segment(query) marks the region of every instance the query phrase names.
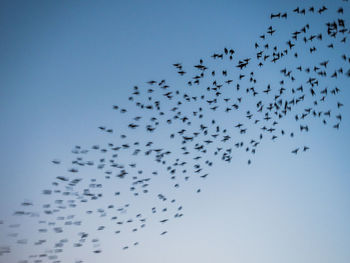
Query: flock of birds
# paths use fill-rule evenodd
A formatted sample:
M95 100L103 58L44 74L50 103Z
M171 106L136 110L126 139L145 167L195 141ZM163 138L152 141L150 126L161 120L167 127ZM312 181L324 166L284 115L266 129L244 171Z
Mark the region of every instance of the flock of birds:
M193 67L186 68L182 63L174 63L179 89L175 88L164 79L147 81L143 86L133 86L128 103L132 105L132 110L119 105L112 105L116 114L131 115L123 133L118 135L118 142L110 142L105 145L95 144L88 147L76 146L72 149L73 158L67 173L55 178L51 187L42 191L47 202L38 207L31 201L24 201L19 209L15 211L13 217L34 219L37 234L31 234L29 238L21 237L20 224L0 221L1 225L8 231L8 240L19 246L29 245L32 252L35 245L40 252L31 253L20 262L61 262L60 256L68 246L75 248L91 245L91 253L102 253L100 233L111 232L120 242L123 232L135 240L124 244L120 248L126 250L141 244L136 235L153 222L160 225L159 235L167 235L167 222L183 217L184 206L175 198L184 184L190 184L195 193L200 193L211 167L220 160L230 164L236 156L246 156L248 166L252 163L253 157L264 140L277 141L283 137L293 138L312 130L312 124L318 120L324 125L339 129L342 119L341 110L343 103L337 99L342 88L333 85L337 81L341 82L344 77L350 77L350 55L338 51L347 46L350 29L346 27L344 16L345 6L334 8L323 6L299 7L287 12L277 12L270 15L271 24L254 45L254 56L240 58L238 52L232 48L225 48L199 60ZM282 25L291 18L308 20L304 25L289 32ZM264 85L264 75L259 73L266 67L268 72L277 67L280 73L272 75L278 82L269 81ZM111 140L116 140L116 131L111 127L102 125L97 128ZM155 193L152 182L164 179L172 189L168 191L162 182L162 191ZM297 155L309 150L309 145L300 145L290 149L291 154ZM13 246L0 246L0 257L11 255ZM321 31L316 31L321 27L312 24L314 17L325 20ZM75 241L64 237L65 233L72 233L75 228L77 235ZM166 139L166 145L157 145L159 137ZM138 141L139 137L150 137L150 141ZM133 204L148 199L142 207ZM85 213L79 218L75 212L79 209ZM61 160L55 159L52 164L62 165ZM88 169L93 169L93 175L90 179ZM87 227L83 224L92 217ZM54 241L50 240L55 235L59 238ZM325 59L327 53L334 54ZM282 42L285 33L288 38Z

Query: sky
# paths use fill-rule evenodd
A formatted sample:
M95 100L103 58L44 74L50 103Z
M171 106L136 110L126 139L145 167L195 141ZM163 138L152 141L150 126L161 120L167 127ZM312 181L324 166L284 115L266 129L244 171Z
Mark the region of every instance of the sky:
M127 105L129 117L137 113L128 98L134 85L142 86L151 79L168 79L180 90L186 90L171 64L181 62L189 68L203 58L208 59L215 52L220 52L224 47L233 48L241 59L254 55L254 44L271 24L270 13L285 10L291 11L297 6L324 5L335 11L340 5L347 6L344 18L347 22L349 15L349 4L338 1L281 1L274 0L188 1L153 1L1 1L0 6L0 200L0 218L7 222L0 227L0 247L12 242L6 225L18 222L22 224L22 232L31 237L38 235L30 223L11 216L25 199L41 204L47 201L41 190L49 187L54 178L65 173L73 157L71 151L75 145L89 146L120 140L116 135L107 135L97 130L100 125L108 126L121 133L125 132L147 142L149 134L128 131L125 127L129 118L115 113L111 105ZM103 254L93 254L90 246L79 249L68 247L62 254L62 262L74 262L79 259L88 262L194 262L286 263L329 262L347 263L350 259L350 175L348 152L350 141L349 107L346 102L350 99L349 79L344 78L338 81L331 79L325 85L342 87L340 98L343 104L340 130L314 123L310 132L292 140L265 141L255 156L251 166L247 166L246 157L238 154L230 164L216 161L207 180L201 183L201 195L196 194L194 185L185 186L177 198L184 207L184 218L169 222L167 235L159 236L162 228L152 223L139 238L140 246L124 251L120 249L127 242L135 242L131 233L116 239L107 230L100 236ZM37 248L29 244L25 246L13 245L13 253L0 257L0 262L16 262ZM282 37L273 41L283 41L289 32L309 19L302 17L300 21L294 17L276 26ZM331 53L325 51L319 56L323 59L335 60L350 49L340 47ZM264 81L277 81L279 72L268 69L257 77ZM159 136L152 135L159 145L175 146L167 140L168 131L165 126ZM155 191L171 191L166 180L158 178L154 187ZM143 158L133 160L150 172L156 165ZM289 152L297 145L308 145L310 150L302 154L294 155ZM135 211L148 205L153 200L145 198L135 203ZM325 28L320 16L311 21L316 31ZM85 177L93 177L96 171L84 167ZM93 228L99 218L85 224L86 229ZM217 115L217 122L224 123L231 121ZM56 167L51 161L59 158L63 163ZM315 63L307 58L300 58L301 63ZM288 67L297 66L296 62L286 60ZM84 206L75 209L77 214L83 214ZM107 192L119 187L109 183ZM73 232L65 235L71 239L77 238ZM47 239L55 240L57 235L51 234Z

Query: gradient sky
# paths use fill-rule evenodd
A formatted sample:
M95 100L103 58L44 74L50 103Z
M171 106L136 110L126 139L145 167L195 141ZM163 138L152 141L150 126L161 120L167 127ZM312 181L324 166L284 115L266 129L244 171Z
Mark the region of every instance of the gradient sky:
M70 151L74 145L90 145L107 140L96 128L101 125L112 125L117 130L126 124L111 110L111 104L126 105L130 89L151 79L174 78L172 63L181 62L189 66L225 47L232 47L243 57L252 55L254 43L270 24L269 13L292 9L306 1L249 0L213 1L1 1L0 6L0 184L0 217L7 222L23 200L45 202L40 192L66 169L51 165L51 159L58 158L65 162L71 159ZM189 262L290 263L329 262L350 263L350 170L349 166L350 128L349 114L350 82L348 78L342 85L343 118L340 131L316 125L314 130L298 140L310 146L311 150L303 155L291 156L290 151L294 145L289 141L267 142L256 155L252 165L247 167L245 159L239 157L229 165L217 163L200 196L188 191L178 197L186 207L184 218L168 226L169 235L160 237L156 226L150 228L140 241L140 247L126 251L119 250L122 243L106 236L103 245L105 253L97 256L89 250L67 250L63 262L72 262L76 259L83 259L87 262ZM341 1L308 1L307 7L315 2L336 8ZM6 228L0 228L0 246L8 242ZM0 262L18 262L19 256L0 257ZM25 254L29 247L17 250ZM264 79L274 79L273 73ZM289 29L296 21L290 20Z

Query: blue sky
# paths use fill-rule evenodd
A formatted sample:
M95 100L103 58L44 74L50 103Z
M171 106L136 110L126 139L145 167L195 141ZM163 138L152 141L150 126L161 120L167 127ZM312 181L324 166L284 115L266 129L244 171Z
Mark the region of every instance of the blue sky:
M101 125L113 127L118 133L129 132L125 127L130 116L137 113L127 99L134 85L143 85L151 79L169 79L177 89L184 89L171 64L181 62L189 68L203 58L208 59L213 52L219 52L225 47L233 47L240 58L254 56L254 44L271 23L270 12L291 11L297 6L305 6L305 1L233 1L65 1L1 1L0 6L0 103L1 140L0 201L1 216L7 224L13 220L12 214L23 200L30 200L39 204L47 202L41 192L49 186L55 177L64 174L72 158L71 149L76 145L88 146L118 140L118 135L107 137L96 128ZM134 242L134 236L127 234L116 240L108 232L100 238L104 254L94 255L89 247L80 249L67 248L62 256L63 262L73 262L78 258L90 263L99 260L105 262L195 262L349 262L350 256L350 211L350 170L348 165L349 133L349 78L336 81L330 80L326 85L341 85L342 118L340 131L315 123L310 132L293 140L265 141L255 156L251 166L246 166L246 157L238 155L230 165L217 161L206 181L201 183L202 195L194 194L195 185L185 186L177 198L184 206L184 217L176 222L169 222L167 235L160 237L161 227L152 223L139 238L140 246L126 251L119 249L125 242ZM275 25L281 32L281 38L274 41L283 43L289 32L310 19L291 17L284 23L277 21ZM21 256L31 252L35 247L28 245L23 247L14 245L14 253L1 258L0 262L17 262ZM343 4L339 1L311 1L304 7L326 5L333 11ZM320 58L336 59L349 50L341 46L331 53L321 53ZM264 81L274 81L279 71L266 71L257 76ZM289 152L298 145L309 145L310 152L295 156ZM0 229L0 246L9 243L8 230L3 224ZM129 108L128 116L117 115L111 108L115 104ZM22 230L29 236L36 235L30 223L16 218L23 225ZM169 191L168 182L160 178L155 184L155 190ZM314 31L323 30L324 24L319 16L311 20ZM169 144L165 132L155 138L161 146ZM154 167L144 159L137 160L147 171ZM152 202L146 199L135 203L136 210ZM145 142L149 134L129 134ZM55 158L62 160L62 165L54 167L50 161ZM93 177L96 172L86 169L84 177ZM287 66L296 66L298 62L286 60ZM227 119L217 115L218 122L225 123ZM314 63L306 58L301 58L302 63ZM86 229L95 225L93 221L86 224ZM84 208L78 208L76 214L83 214ZM48 239L57 239L53 233ZM69 234L70 239L75 239L74 234Z

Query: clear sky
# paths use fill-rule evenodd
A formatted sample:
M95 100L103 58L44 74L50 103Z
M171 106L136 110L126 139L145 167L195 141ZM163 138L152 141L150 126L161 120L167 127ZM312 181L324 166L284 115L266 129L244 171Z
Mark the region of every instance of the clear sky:
M23 245L16 244L16 238L9 237L9 224L19 222L24 235L36 240L38 220L28 221L11 216L25 199L40 205L49 202L41 190L49 188L54 178L66 174L74 155L70 152L76 144L88 148L95 144L120 143L119 134L127 133L145 143L151 137L161 147L180 148L168 139L169 130L165 125L158 134L150 135L145 132L132 132L126 127L130 119L139 113L128 99L134 85L147 87L146 81L167 79L177 89L186 92L188 88L176 73L172 64L180 62L190 70L202 57L206 62L214 52L222 52L224 47L233 48L238 58L255 57L254 44L273 22L279 33L275 43L284 45L291 33L309 21L314 32L324 31L326 18L332 19L338 7L344 6L344 20L350 20L350 4L339 0L319 1L236 0L223 1L0 1L0 218L5 222L0 227L0 246L12 244L12 253L0 257L0 262L16 262L37 249L30 243ZM60 256L63 262L82 260L86 262L189 262L290 263L329 262L346 263L350 261L350 170L349 166L350 128L349 114L350 78L328 79L323 86L341 87L342 119L339 131L315 121L310 123L310 132L298 135L295 139L265 140L248 166L246 156L236 152L230 165L215 159L208 178L198 182L202 194L196 194L197 184L191 183L175 193L171 184L160 176L155 179L153 196L159 192L173 194L184 207L183 218L169 222L164 236L159 235L164 229L163 225L152 223L137 237L128 232L117 238L107 229L98 234L103 254L94 254L91 243L81 248L67 247ZM349 55L349 38L345 44L337 46L332 51L320 49L317 60L301 57L297 60L287 60L270 69L257 73L257 86L280 81L280 68L287 67L295 69L300 63L314 65L323 60L338 61L342 53ZM323 16L292 17L292 9L299 6L307 8L312 5L318 7L327 6L330 11ZM134 211L150 207L153 199L131 199L127 195L120 203L132 202ZM136 162L149 173L157 165L145 158L125 159L126 163ZM77 233L69 231L59 237L54 232L45 237L51 242L66 237L72 241L77 239ZM82 217L87 209L97 209L99 205L90 202L71 211ZM290 15L287 20L269 20L270 14L286 10ZM95 217L82 227L87 231L93 231L102 219ZM125 187L122 182L111 182L105 187L107 193ZM94 178L97 170L84 167L81 177ZM291 154L291 149L308 145L311 150L297 155ZM127 116L118 114L112 109L112 105L119 105L128 109ZM223 125L235 121L218 114L215 119ZM115 134L101 133L97 126L113 127ZM136 240L141 244L125 251L120 248ZM283 125L299 127L292 119ZM63 162L57 166L50 162L56 158ZM335 101L331 105L332 114L337 112ZM343 69L349 69L349 63L342 62ZM100 202L114 203L106 197ZM192 111L190 104L186 110Z

